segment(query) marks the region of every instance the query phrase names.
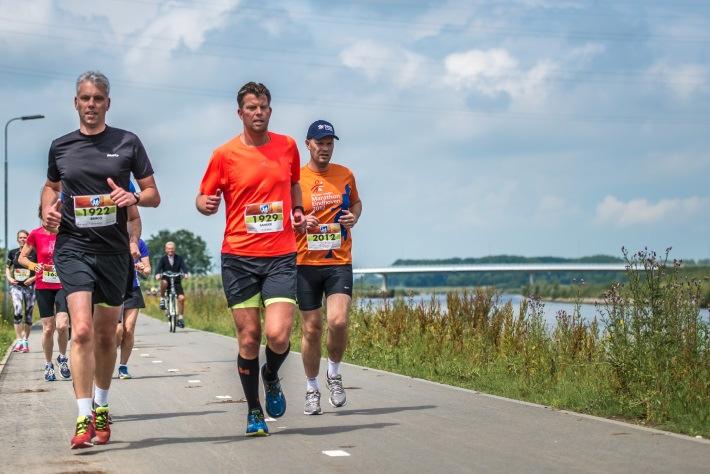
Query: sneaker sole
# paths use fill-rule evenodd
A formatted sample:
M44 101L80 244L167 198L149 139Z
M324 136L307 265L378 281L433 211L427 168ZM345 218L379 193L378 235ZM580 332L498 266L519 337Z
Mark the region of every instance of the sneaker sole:
M347 400L341 404L339 405L334 404L330 399L328 400L330 405L335 408L338 408L346 406L347 402Z
M269 433L261 429L256 432L250 433L246 433L246 436L249 437L265 437L269 436Z
M119 376L119 379L122 380L127 380L133 378L130 376Z
M93 447L94 445L93 443L89 441L90 442L84 442L77 444L73 444L71 445L71 449L81 449Z
M312 412L308 412L304 410L304 415L313 416L317 415L321 415L322 414L322 410Z

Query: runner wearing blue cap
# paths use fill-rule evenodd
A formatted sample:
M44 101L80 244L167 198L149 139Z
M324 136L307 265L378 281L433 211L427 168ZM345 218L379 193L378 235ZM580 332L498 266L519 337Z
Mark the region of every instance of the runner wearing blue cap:
M353 283L351 250L352 246L351 231L361 215L362 207L353 174L346 166L330 163L337 138L332 123L319 119L309 127L305 144L310 154L310 160L301 170L301 188L306 216L307 230L298 236L297 279L297 291L299 308L303 319L302 358L307 379L304 413L308 415L320 414L320 387L318 377L321 353L321 338L323 330L321 307L324 295L326 300L328 365L326 383L330 393L329 402L334 407L343 407L347 400L339 368L347 343L347 328Z

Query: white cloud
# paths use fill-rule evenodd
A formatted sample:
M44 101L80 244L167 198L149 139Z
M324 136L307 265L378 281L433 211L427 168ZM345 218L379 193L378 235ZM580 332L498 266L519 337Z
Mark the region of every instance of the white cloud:
M707 216L710 211L710 197L693 196L688 198L678 198L662 199L654 204L643 198L639 198L624 202L611 195L606 197L597 205L596 214L597 222L606 224L610 223L622 226L638 224L649 224L658 222L672 217L677 218L688 218L703 213Z
M676 96L681 99L686 100L697 93L708 90L708 85L710 82L710 74L707 67L703 65L687 63L685 64L673 64L664 60L657 62L647 70L647 75L654 84L661 82Z
M199 4L188 6L175 6L171 2L167 2L154 18L148 18L147 27L132 40L133 47L126 52L126 62L129 67L148 66L156 60L170 57L171 51L183 45L193 51L199 49L205 41L206 34L212 30L222 28L226 23L229 17L228 13L238 5L239 0L218 0L205 7ZM155 48L149 50L143 48Z
M365 39L352 44L340 53L340 59L345 66L362 72L369 80L373 81L383 78L387 78L400 88L410 87L420 78L420 71L426 61L424 57L397 46L389 46L370 39Z
M537 103L543 100L547 96L546 79L558 68L554 62L547 60L542 60L526 71L513 56L505 49L497 48L487 50L470 50L466 52L449 54L444 60L446 72L444 80L447 84L462 90L469 89L490 97L494 97L502 93L506 94L516 101L532 103Z

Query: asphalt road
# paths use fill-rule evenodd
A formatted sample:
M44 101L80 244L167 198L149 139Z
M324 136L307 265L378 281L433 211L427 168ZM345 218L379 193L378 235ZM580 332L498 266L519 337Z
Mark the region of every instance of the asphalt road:
M251 439L244 436L246 409L236 371L236 346L234 339L190 329L170 334L165 323L141 315L138 322L136 348L129 364L133 380L114 380L109 398L114 422L110 444L77 451L68 449L77 413L70 381L45 382L42 377L43 359L38 326L33 329L29 354L12 353L0 373L0 464L2 472L126 472L137 473L238 472L314 473L323 472L560 472L643 472L710 473L710 442L495 397L356 366L345 365L343 375L349 401L346 407L333 409L323 396L323 416L303 416L304 379L300 356L293 352L280 371L288 405L286 416L270 422L271 437Z

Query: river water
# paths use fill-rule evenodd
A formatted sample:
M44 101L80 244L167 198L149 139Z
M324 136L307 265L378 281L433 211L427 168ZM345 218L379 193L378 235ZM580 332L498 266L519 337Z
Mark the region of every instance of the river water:
M574 309L574 303L543 301L543 313L548 327L553 327L556 323L556 316L559 311L563 310L571 314ZM404 300L409 302L413 305L423 304L427 305L431 302L432 296L436 298L442 310L446 311L446 294L442 293L430 294L432 293L423 293L404 298ZM580 313L584 320L589 321L596 317L600 324L603 325L603 315L604 305L597 306L593 304L580 304ZM516 315L521 302L526 298L521 295L511 294L502 294L499 298L500 307L510 301L513 305L514 311ZM359 305L364 306L370 304L376 307L381 307L384 303L385 299L381 298L358 298ZM710 319L710 314L707 309L702 309L701 314L706 321Z

